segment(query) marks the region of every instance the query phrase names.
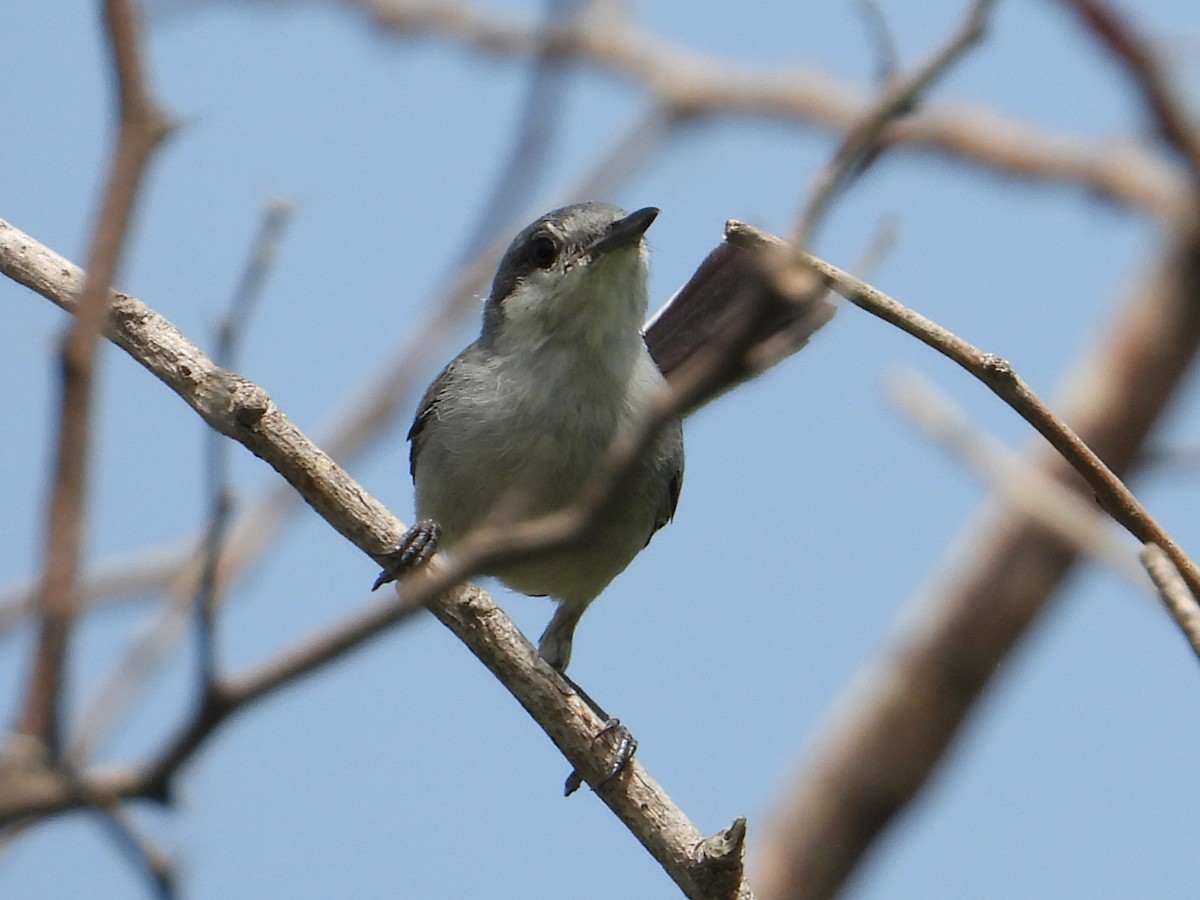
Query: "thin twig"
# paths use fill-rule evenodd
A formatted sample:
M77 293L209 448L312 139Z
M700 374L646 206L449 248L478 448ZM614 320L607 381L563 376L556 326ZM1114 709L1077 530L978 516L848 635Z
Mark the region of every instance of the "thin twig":
M877 87L881 88L894 78L899 70L899 55L894 37L889 27L884 13L877 0L859 0L855 5L873 52L872 57L875 69L874 77Z
M1149 42L1137 32L1134 26L1101 0L1065 0L1099 40L1114 54L1128 72L1142 95L1143 104L1154 120L1164 140L1178 153L1190 170L1190 181L1193 189L1200 197L1200 128L1189 114L1187 105L1177 93L1164 72Z
M892 122L911 112L924 93L982 38L994 0L975 0L963 22L942 46L908 74L896 77L886 84L861 117L847 133L830 162L819 174L793 230L792 239L798 248L811 245L817 223L824 217L831 203L853 178L865 170L876 157L883 145L883 132Z
M199 696L203 698L216 686L218 669L215 623L221 587L219 581L219 562L226 539L231 515L233 490L230 480L230 445L223 436L212 430L206 430L205 490L210 499L210 515L203 548L203 564L195 602L196 624L197 666L200 682ZM241 339L260 298L275 257L279 240L290 215L291 205L277 199L268 205L228 312L221 318L214 356L215 365L228 370L237 370ZM126 677L139 678L136 669Z
M117 802L109 805L97 805L95 812L106 826L114 841L146 876L156 897L160 900L173 900L177 895L175 887L175 867L169 855L142 833L126 808Z
M1017 374L1009 362L992 353L985 353L953 333L855 277L810 254L792 250L798 266L816 271L836 293L860 308L905 331L974 375L1040 433L1086 481L1107 513L1143 543L1155 543L1167 553L1194 593L1200 596L1200 569L1138 500L1120 478L1099 457ZM743 223L730 222L727 231L729 241L747 246L760 246L766 241L780 246L781 240Z
M909 372L889 385L889 394L900 411L927 435L945 447L980 476L996 494L1070 544L1116 572L1140 590L1149 589L1145 573L1128 541L1094 501L1081 496L996 442L974 432L948 398L914 372Z
M156 612L156 618L134 644L82 714L68 748L68 755L75 767L82 767L104 736L118 722L122 708L147 683L151 671L175 643L193 609L197 615L198 665L203 694L216 672L211 618L229 581L223 568L230 542L230 494L225 473L228 444L219 434L208 430L206 460L208 492L212 499L210 520L194 553L181 557L173 570L164 572L166 584L179 579L179 570L192 566L197 574L186 579L192 590L173 589ZM278 198L268 203L228 310L218 327L215 355L223 367L236 363L237 337L262 292L277 253L279 240L291 214L291 204Z
M1195 595L1191 593L1167 554L1155 544L1145 544L1139 557L1157 588L1160 597L1174 619L1179 625L1194 653L1200 658L1200 606Z
M152 153L168 133L169 125L148 94L142 69L138 23L131 1L107 0L104 19L118 84L120 119L117 146L91 247L88 278L78 299L77 312L62 348L62 397L60 427L50 509L37 644L19 727L22 733L36 737L56 756L61 743L60 707L69 639L76 615L75 584L81 552L81 535L87 497L86 468L89 455L93 380L97 345L106 316L106 300L118 267L142 176Z

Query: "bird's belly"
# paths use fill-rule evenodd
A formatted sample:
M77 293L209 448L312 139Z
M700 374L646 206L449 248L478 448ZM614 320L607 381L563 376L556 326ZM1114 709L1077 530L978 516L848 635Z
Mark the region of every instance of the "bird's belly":
M528 520L562 510L576 504L605 464L615 428L582 438L577 433L565 441L543 422L538 430L509 429L504 433L521 437L501 442L482 439L460 441L454 452L424 453L421 460L446 469L427 479L417 470L418 516L435 520L442 526L442 545L449 550L472 530ZM642 549L654 528L655 502L647 497L654 488L652 468L648 462L638 467L581 542L531 561L490 571L512 589L532 595L549 595L563 602L587 602L602 590ZM467 448L487 448L492 452L474 457Z
M525 563L501 567L488 573L497 577L509 587L520 592L533 595L546 595L567 603L586 603L596 596L619 574L624 570L643 547L652 529L652 523L633 518L629 503L619 503L600 518L588 532L584 539L563 549Z

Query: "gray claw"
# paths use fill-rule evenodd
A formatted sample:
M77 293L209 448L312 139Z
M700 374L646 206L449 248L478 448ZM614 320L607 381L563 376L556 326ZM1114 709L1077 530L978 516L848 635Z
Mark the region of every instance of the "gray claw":
M599 789L611 781L623 771L632 759L637 749L637 742L628 729L615 718L610 718L592 740L597 740L607 734L615 734L615 748L613 761L604 777L594 786ZM583 777L578 770L573 770L567 778L564 787L564 796L570 796L583 784Z
M396 548L379 560L384 567L372 587L373 591L385 584L424 564L435 554L441 535L441 527L436 522L426 519L418 522L407 531Z

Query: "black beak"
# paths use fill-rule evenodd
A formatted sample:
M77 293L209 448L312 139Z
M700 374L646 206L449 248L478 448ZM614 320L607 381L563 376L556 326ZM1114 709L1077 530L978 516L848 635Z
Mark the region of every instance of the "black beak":
M595 259L613 250L633 245L639 241L659 213L659 208L647 207L638 210L612 223L603 237L594 242L588 249L588 256Z

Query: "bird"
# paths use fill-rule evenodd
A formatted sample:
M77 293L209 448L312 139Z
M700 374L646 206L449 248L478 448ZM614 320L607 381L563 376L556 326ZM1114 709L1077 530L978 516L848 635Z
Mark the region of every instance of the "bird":
M474 530L530 520L572 507L605 464L615 440L642 422L667 384L641 332L649 304L647 232L660 210L651 206L628 213L608 203L583 202L549 211L520 231L503 254L484 305L480 336L443 368L424 394L408 433L418 521L388 556L376 587L427 561L439 549L449 552ZM675 515L684 474L684 441L680 418L671 416L633 466L582 541L527 560L500 564L488 573L519 593L549 597L558 604L538 643L538 655L562 674L571 660L575 628L592 602Z

